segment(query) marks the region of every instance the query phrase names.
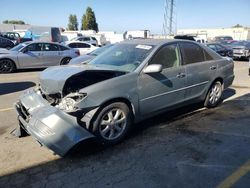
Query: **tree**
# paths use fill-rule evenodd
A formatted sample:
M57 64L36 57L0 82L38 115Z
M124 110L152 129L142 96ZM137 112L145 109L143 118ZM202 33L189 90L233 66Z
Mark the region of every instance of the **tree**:
M82 24L81 29L84 30L95 30L97 32L99 31L97 22L96 21L95 13L94 12L90 7L87 7L86 12L83 16L82 19Z
M24 21L20 20L7 20L3 21L3 24L18 24L23 25L26 23Z
M239 24L234 25L236 26L232 26L232 28L242 28L243 26Z
M75 31L79 30L78 29L78 25L77 16L72 14L70 14L69 17L68 30Z

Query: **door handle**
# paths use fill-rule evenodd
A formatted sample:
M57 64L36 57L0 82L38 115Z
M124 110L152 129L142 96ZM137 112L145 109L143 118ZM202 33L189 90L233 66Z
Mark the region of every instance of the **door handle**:
M177 78L182 78L186 77L186 74L182 73L179 73L177 76Z
M211 66L210 69L213 70L217 69L217 67L215 66Z

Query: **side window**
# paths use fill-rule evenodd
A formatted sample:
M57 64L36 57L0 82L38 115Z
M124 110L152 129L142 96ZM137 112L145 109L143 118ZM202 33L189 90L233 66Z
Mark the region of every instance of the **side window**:
M216 46L218 50L223 50L225 48L221 47L223 46L217 45Z
M208 61L213 60L213 58L206 50L202 50L204 51L205 60Z
M58 46L53 44L44 43L43 46L43 51L59 51Z
M190 64L200 62L205 61L204 53L202 48L199 45L191 43L183 42L184 43L180 43L181 51L184 63L186 64Z
M57 45L45 43L43 46L43 50L46 51L59 51L59 49Z
M60 51L63 51L68 50L70 49L64 46L60 46L62 45L58 46L60 47Z
M27 51L42 51L42 44L40 43L33 43L35 44L31 44L26 47L27 49Z
M51 44L51 51L60 51L59 48L59 46L55 44Z
M83 41L90 41L90 38L89 37L85 37L84 36Z
M90 45L83 43L78 43L78 48L90 48Z
M179 50L177 44L170 44L160 49L153 58L150 62L150 64L161 64L163 67L163 69L174 67L178 67L180 65Z
M210 47L211 49L216 51L216 46L213 44L208 45L209 49Z
M68 46L71 48L77 48L77 43L70 43Z

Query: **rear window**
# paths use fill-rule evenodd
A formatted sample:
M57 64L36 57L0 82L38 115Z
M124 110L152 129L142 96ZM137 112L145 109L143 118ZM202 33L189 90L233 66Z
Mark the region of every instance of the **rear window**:
M204 52L203 52L204 50L199 46L195 44L191 43L183 42L184 43L180 43L181 51L184 63L186 64L190 64L200 62L205 61Z

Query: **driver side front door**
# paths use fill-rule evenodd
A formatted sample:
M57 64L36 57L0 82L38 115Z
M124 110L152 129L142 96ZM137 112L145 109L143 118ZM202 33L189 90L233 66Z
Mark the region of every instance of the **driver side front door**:
M19 64L21 68L32 68L41 67L41 66L43 62L42 44L43 43L32 43L27 46L21 51L19 52L17 57L18 59Z
M161 64L163 68L162 72L156 73L147 74L142 72L139 77L138 82L139 101L140 105L140 111L141 115L149 115L150 113L159 111L163 109L184 101L186 82L187 82L186 77L186 71L185 67L181 65L181 61L179 49L178 45L176 43L172 44L169 44L163 47L157 52L149 63L150 64Z

